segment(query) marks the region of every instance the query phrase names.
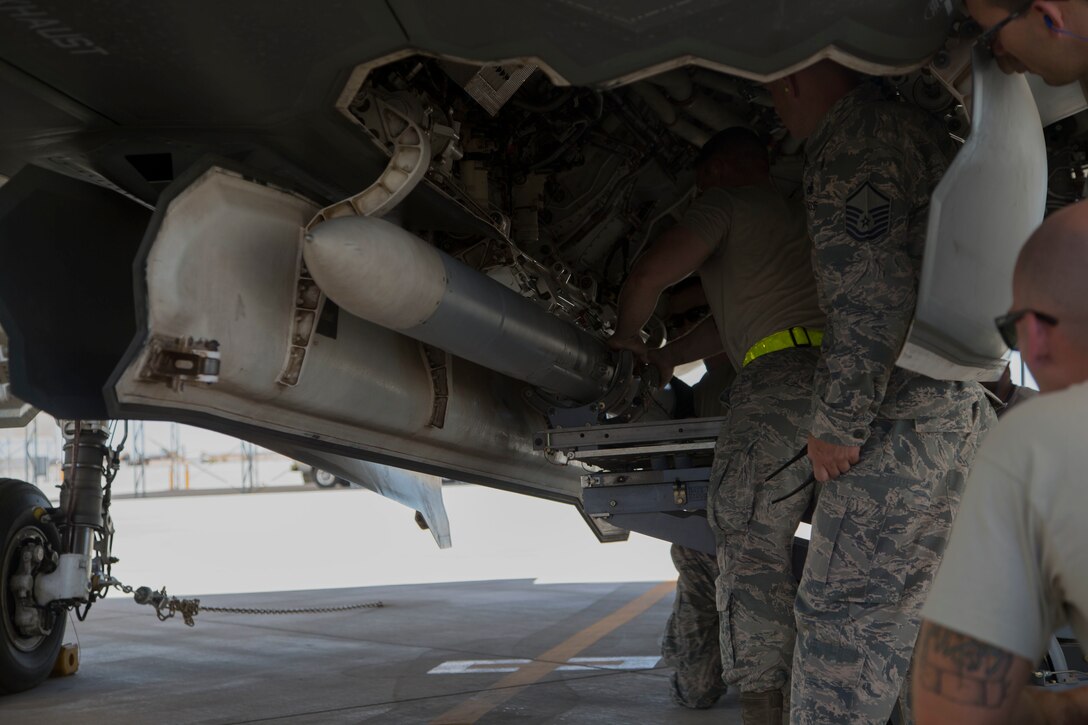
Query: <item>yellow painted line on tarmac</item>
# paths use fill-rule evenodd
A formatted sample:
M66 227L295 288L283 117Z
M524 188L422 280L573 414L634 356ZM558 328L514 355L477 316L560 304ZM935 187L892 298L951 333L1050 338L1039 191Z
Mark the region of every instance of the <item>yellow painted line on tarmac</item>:
M668 581L657 585L645 593L544 653L537 659L503 678L488 691L480 693L452 708L431 721L431 725L471 725L495 708L520 693L524 687L535 683L602 638L646 611L674 590L676 581Z

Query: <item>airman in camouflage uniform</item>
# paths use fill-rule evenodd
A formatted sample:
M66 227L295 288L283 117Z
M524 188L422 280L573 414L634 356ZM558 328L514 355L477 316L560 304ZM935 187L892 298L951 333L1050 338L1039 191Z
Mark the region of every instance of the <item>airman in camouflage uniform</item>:
M722 675L722 661L718 638L719 620L715 592L719 570L717 557L673 543L671 556L678 573L677 588L672 612L667 623L662 643L663 663L675 669L671 678L672 699L681 706L697 709L710 708L727 690ZM726 358L716 362L706 361L708 371L693 388L695 414L700 417L714 417L722 414L721 397L737 375Z
M990 391L989 402L997 418L1001 418L1013 408L1038 395L1038 391L1027 387L1013 384L1011 380L1011 370L1007 365L999 381L982 383L983 387ZM914 723L912 688L914 678L908 677L901 691L898 703L901 723Z
M720 627L723 676L728 684L739 686L746 723L749 692L774 690L780 714L793 651L792 608L796 585L791 566L791 540L811 489L781 505L771 505L770 498L791 484L791 470L771 487L762 485L775 466L798 451L806 435L813 372L818 352L813 341L823 326L811 264L812 244L807 235L805 213L799 199L784 198L771 179L767 147L752 131L727 128L704 146L695 173L702 195L692 203L681 221L660 237L636 263L620 293L613 347L641 352L645 348L638 333L663 289L697 270L718 332L713 352L724 351L740 373L729 392L722 432L717 443L708 496L708 521L717 538L719 573L716 596ZM664 353L696 335L701 328L648 355L659 368L680 363Z
M809 427L813 372L820 354L818 347L795 347L763 355L746 365L726 397L726 419L716 446L708 504L708 518L718 538L719 576L717 593L720 616L720 644L726 681L740 690L744 724L780 721L790 677L794 646L794 602L797 584L792 567L793 535L813 494L811 486L777 503L773 501L799 488L808 472L802 464L792 465L769 482L765 480L803 447Z
M797 643L793 670L791 722L796 723L886 723L905 680L919 624L919 612L944 549L969 466L981 436L995 417L978 384L940 381L894 367L912 319L920 275L930 196L951 158L946 134L916 108L887 99L875 83L865 82L848 91L829 108L807 138L804 184L821 306L828 318L815 380L810 433L813 439L843 447L861 447L857 462L822 485L813 522L811 545L796 602Z

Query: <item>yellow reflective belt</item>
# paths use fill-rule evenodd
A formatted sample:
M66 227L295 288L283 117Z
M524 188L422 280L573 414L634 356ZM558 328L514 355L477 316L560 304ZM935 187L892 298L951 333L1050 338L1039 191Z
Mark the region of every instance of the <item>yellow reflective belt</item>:
M822 344L823 331L801 327L793 327L772 334L756 342L748 351L743 360L742 366L746 366L758 357L772 352L795 347L818 347Z

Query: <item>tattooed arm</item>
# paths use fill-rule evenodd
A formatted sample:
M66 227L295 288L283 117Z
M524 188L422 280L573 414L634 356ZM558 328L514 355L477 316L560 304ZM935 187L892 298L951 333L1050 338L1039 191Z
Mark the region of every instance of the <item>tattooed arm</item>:
M1030 660L925 620L918 640L913 667L913 683L914 711L918 725L953 723L968 725L1083 723L1088 717L1088 688L1056 692L1026 687L1032 671Z

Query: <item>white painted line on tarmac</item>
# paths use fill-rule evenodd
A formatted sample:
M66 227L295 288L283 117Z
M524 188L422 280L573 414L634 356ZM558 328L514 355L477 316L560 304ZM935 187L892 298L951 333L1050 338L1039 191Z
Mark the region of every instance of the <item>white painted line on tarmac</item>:
M574 657L567 660L567 664L556 666L555 671L623 670L627 671L653 669L660 660L660 656L624 656L622 657ZM436 675L490 673L506 673L515 672L534 661L526 659L497 659L495 660L479 660L447 661L431 669L427 674Z
M632 656L630 657L575 657L568 660L569 664L558 667L557 671L582 671L599 669L618 670L640 670L653 669L660 660L660 656Z
M446 674L502 673L517 672L521 665L529 664L532 660L524 659L501 659L499 660L477 660L451 661L445 662L431 669L427 674L433 675Z

